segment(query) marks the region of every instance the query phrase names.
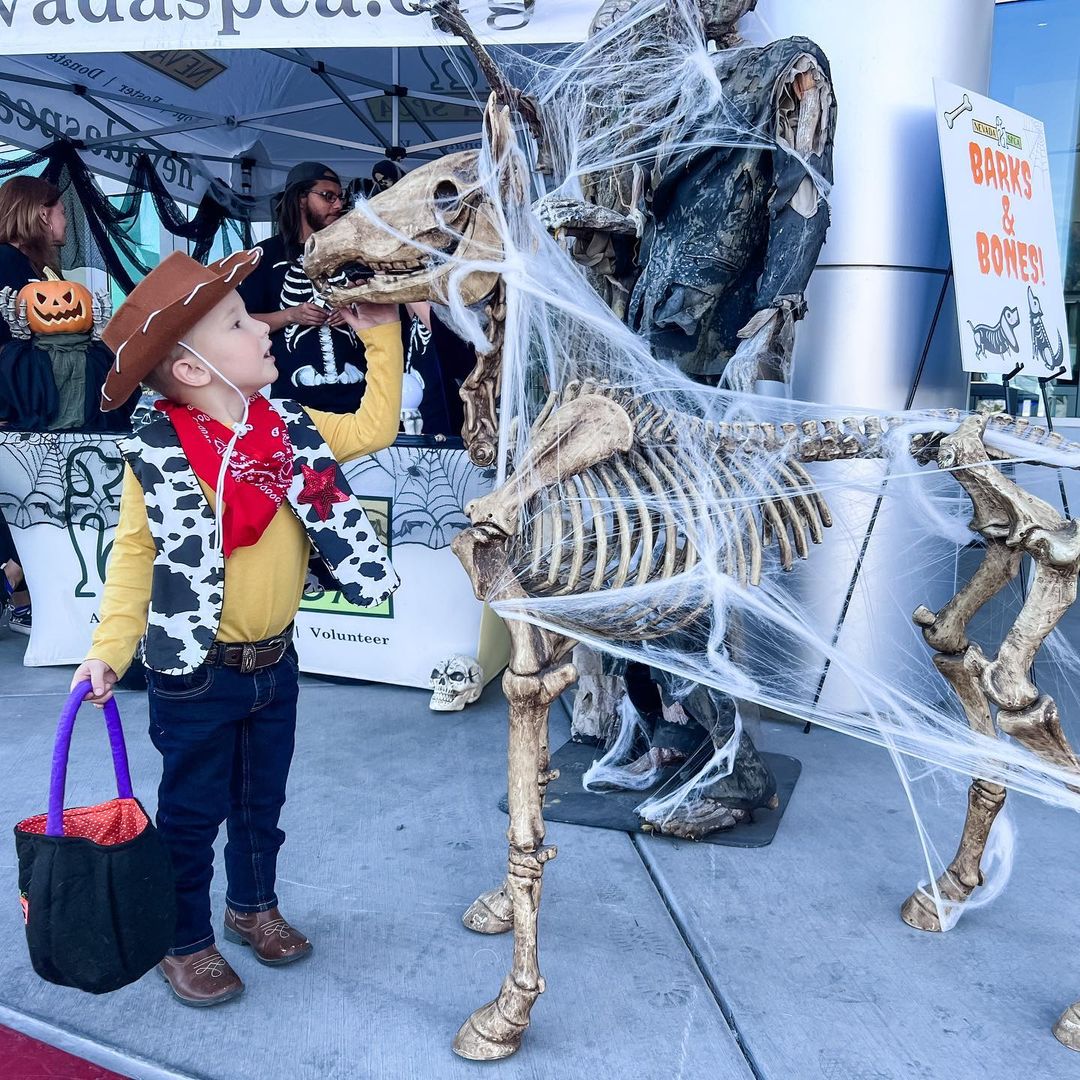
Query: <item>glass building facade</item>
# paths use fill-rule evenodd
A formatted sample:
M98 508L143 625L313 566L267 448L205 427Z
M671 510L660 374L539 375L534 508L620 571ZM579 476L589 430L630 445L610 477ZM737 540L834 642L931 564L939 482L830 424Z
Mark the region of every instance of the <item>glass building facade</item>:
M1062 267L1073 370L1077 370L1077 348L1080 341L1080 0L997 0L989 95L1044 122ZM1070 383L1059 383L1055 411L1078 415L1076 375Z

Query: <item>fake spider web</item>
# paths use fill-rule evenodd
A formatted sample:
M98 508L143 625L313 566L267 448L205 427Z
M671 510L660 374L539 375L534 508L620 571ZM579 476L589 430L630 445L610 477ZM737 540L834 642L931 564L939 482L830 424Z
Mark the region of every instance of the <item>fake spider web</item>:
M359 459L346 467L345 472L351 488L358 493L392 490L393 517L391 539L393 546L412 544L434 549L446 548L458 533L470 523L463 509L469 502L491 490L492 471L474 467L464 450L395 446L377 454Z
M948 472L919 457L920 440L956 431L961 416L917 411L885 419L886 436L851 459L810 464L795 507L777 526L768 515L785 483L786 453L757 445L741 473L730 462L750 426L829 421L842 433L845 418L870 412L705 388L656 360L592 288L585 272L533 214L522 180L532 156L515 147L495 158L488 140L481 162L482 186L504 241L504 250L460 252L450 256L449 316L460 335L483 347L487 330L480 315L460 302L458 291L470 273L498 271L508 288L502 369L499 479L527 483L530 436L555 390L566 404L584 380L617 388L616 398L640 402L654 420L639 424L635 443L650 462L671 452L662 432L678 431L677 469L628 489L613 467L598 466L589 486L578 478L544 489L517 514L514 569L535 584L524 599L499 598L511 579L496 581L490 597L500 615L549 629L613 656L664 671L676 700L696 683L882 747L891 756L914 816L916 845L931 883L942 873L957 840L953 809L963 805L962 789L974 775L1062 807L1080 809L1075 774L1010 741L974 732L910 615L918 603L937 611L957 590L980 557L979 539L968 527L971 504ZM607 31L543 64L514 58L516 77L541 105L554 173L547 188L575 200L600 177L620 178L718 146L776 148L772 134L745 123L728 98L690 2L642 3ZM991 425L984 441L1020 463L1011 475L1051 506L1061 508L1055 470L1034 465L1080 468L1080 447L1038 444ZM717 777L730 773L744 728L737 714L733 731L691 782L643 802L638 812L657 823L692 808ZM1069 698L1068 683L1080 657L1057 630L1045 641L1036 673L1040 688ZM807 504L821 498L831 508L834 526L787 570L776 534L809 531ZM983 862L982 901L993 897L1008 878L1013 832L1001 816ZM1015 617L1018 596L1006 589L970 630L991 658ZM738 568L747 558L748 532L765 533L759 583L748 585ZM646 562L694 550L694 563L659 581ZM581 558L581 534L597 587L560 588ZM625 586L607 588L617 554L596 552L600 534L625 558ZM837 633L837 609L858 565L863 570L846 615L849 633ZM951 927L962 911L928 886L943 927ZM692 625L664 635L656 631L690 608L701 610ZM724 460L719 427L744 433ZM612 769L627 763L616 759L637 719L629 709ZM646 519L674 524L664 537L649 536ZM407 243L402 223L382 221L383 229ZM819 194L828 196L828 183L806 167ZM437 265L448 258L441 250L423 249ZM573 528L554 524L561 506ZM374 218L374 208L362 204L356 212ZM561 565L545 588L544 572Z
M0 433L0 454L4 459L1 473L9 479L10 490L0 492L0 508L9 524L18 529L44 524L65 528L93 515L111 528L119 521L120 486L123 462L115 443L96 435L33 433Z

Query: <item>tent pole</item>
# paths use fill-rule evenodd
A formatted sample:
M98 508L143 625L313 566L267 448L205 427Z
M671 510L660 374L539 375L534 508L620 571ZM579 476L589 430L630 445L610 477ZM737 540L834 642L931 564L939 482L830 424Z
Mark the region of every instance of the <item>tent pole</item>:
M382 133L364 116L360 110L326 73L316 68L312 68L313 73L325 83L329 89L335 93L346 107L377 140L385 145Z
M370 153L381 155L385 154L385 145L372 145L342 138L338 136L326 136L312 132L306 132L295 129L282 127L261 122L255 122L245 126L276 134L284 135L303 140L335 146L340 148L361 150Z
M140 139L151 139L156 136L182 131L186 132L220 126L215 120L206 120L198 123L183 123L139 132L134 128L126 135L119 135L105 136L91 140L80 140L80 149L90 149L124 142L133 137Z
M54 126L35 114L31 110L21 105L16 101L8 99L9 107L15 112L31 121L34 125L39 125L46 134L50 135L55 139L65 139L64 133ZM38 147L27 147L27 149L34 150L39 149ZM4 141L10 141L10 137L6 137ZM20 144L12 142L12 146Z
M409 96L415 100L420 100L452 105L459 107L475 109L478 113L482 113L485 106L471 98L465 97L456 97L448 95L410 89Z
M340 68L314 61L305 55L304 50L298 49L289 52L285 50L273 49L263 49L262 51L303 67L310 69L316 62L320 65L322 71L339 79L352 82L388 93L392 92L393 87L385 83L358 75Z
M434 132L423 120L414 109L405 96L399 99L411 118L421 129L428 138L433 142L438 141Z
M414 157L429 151L440 151L446 147L466 143L482 141L482 134L478 132L474 134L453 137L422 144L418 144L408 147L408 157Z
M139 134L134 125L104 104L89 93L84 93L82 96L107 116L125 128L137 139L145 138L152 146L162 150L168 150L165 146L152 137L144 137ZM140 147L133 147L133 152L139 152Z
M96 97L136 106L141 109L147 109L193 116L215 121L221 124L226 122L223 116L187 107L182 107L161 102L155 102L140 99L136 101L120 93L95 89L93 92ZM89 97L88 88L80 84L66 84L19 74L0 71L0 82L9 82L70 93L79 96Z
M395 92L391 98L391 145L395 147L400 146L400 109L402 98ZM396 89L400 83L400 62L399 49L395 46L391 51L392 84Z
M341 102L339 97L335 96L306 102L300 102L284 106L235 117L236 123L240 126L254 120L270 119L274 117L312 112L325 108L338 106ZM347 95L352 102L359 102L385 96L382 92L373 90L362 93Z

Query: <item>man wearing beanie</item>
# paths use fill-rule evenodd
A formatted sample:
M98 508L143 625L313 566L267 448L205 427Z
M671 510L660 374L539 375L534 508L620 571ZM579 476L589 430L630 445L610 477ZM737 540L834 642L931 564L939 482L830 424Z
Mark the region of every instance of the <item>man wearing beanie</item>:
M301 268L304 245L310 236L337 220L346 209L340 179L332 169L318 162L301 162L289 171L277 208L276 234L260 245L263 254L258 268L245 279L239 291L249 312L271 328L271 346L279 374L270 396L296 400L307 407L329 412L348 413L357 410L365 389L366 360L364 346L340 313L329 309Z

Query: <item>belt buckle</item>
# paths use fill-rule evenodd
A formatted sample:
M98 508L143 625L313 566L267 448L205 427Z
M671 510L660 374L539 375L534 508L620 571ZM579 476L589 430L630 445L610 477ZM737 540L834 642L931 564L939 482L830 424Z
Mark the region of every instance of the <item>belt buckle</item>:
M256 670L257 660L257 651L255 645L249 642L242 643L242 656L240 666L240 672L244 674L250 674Z

